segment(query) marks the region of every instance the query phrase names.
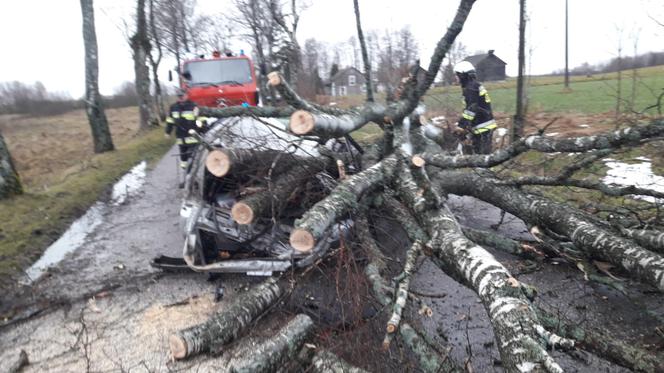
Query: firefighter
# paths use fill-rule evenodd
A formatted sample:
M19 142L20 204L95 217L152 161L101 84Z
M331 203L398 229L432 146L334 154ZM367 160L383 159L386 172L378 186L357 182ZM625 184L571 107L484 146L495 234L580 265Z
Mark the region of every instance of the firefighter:
M492 150L492 133L498 127L493 117L491 106L491 99L486 89L481 83L476 80L476 74L474 66L469 61L462 61L454 66L454 71L457 79L462 88L464 104L465 108L458 123L460 130L466 134L472 142L472 146L474 154L489 154Z
M179 146L180 156L180 161L179 165L182 170L181 177L179 181L179 188L184 187L184 178L186 177L188 162L190 158L193 154L199 142L197 138L188 132L193 129L200 134L206 132L206 118L198 116L198 108L196 104L188 98L185 90L177 90L178 101L170 106L169 115L166 120L165 136L168 138L175 127L175 131L176 141Z

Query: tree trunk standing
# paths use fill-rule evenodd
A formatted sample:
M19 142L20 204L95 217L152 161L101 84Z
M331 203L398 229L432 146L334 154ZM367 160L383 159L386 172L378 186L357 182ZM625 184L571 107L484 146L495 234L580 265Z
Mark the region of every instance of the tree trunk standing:
M135 80L135 85L138 98L139 110L140 115L139 130L142 131L146 130L153 121L153 116L151 108L150 86L149 69L146 63L150 49L150 43L148 38L147 25L145 13L145 0L137 0L137 6L136 21L137 25L136 32L130 39L134 62Z
M158 73L158 68L162 58L161 41L157 31L154 10L154 0L149 0L149 10L150 14L149 18L152 40L157 51L157 55L156 59L150 52L148 55L152 71L155 92L154 93L154 105L160 121L164 122L166 118L166 112L160 83Z
M83 24L83 33L85 52L86 82L86 97L85 99L87 116L91 127L95 153L99 153L114 150L112 139L98 86L98 57L96 33L95 29L93 0L80 0Z
M367 102L374 102L372 85L371 76L371 65L368 54L360 19L360 12L359 7L358 0L354 0L354 5L356 20L358 36L361 48L361 52L363 61L364 69L364 74L366 82L366 98Z
M520 12L519 35L518 68L516 107L516 112L513 119L511 138L511 143L523 137L524 132L525 99L524 88L525 53L525 29L526 25L525 12L526 0L520 0Z
M565 3L565 67L564 88L569 91L569 76L568 59L569 55L568 46L569 27L568 18L568 0L566 0Z
M22 193L22 186L18 175L16 171L8 148L1 133L0 134L0 199L3 199L13 195Z

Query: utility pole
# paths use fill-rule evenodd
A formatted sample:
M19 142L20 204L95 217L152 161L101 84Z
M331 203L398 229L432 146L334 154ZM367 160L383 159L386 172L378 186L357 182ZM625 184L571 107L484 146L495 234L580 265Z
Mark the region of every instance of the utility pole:
M565 90L569 90L569 77L568 56L569 56L568 51L568 0L565 0L565 73L564 84Z

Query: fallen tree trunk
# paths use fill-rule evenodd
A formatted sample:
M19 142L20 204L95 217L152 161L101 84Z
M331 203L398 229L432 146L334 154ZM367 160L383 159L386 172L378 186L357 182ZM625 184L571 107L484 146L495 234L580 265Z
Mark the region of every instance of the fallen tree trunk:
M642 140L664 136L664 120L656 120L647 125L630 127L612 132L590 136L558 139L544 136L530 136L514 143L508 147L486 155L461 155L451 156L443 154L436 154L424 153L413 157L419 164L423 160L426 164L444 168L481 167L486 168L495 166L515 157L520 154L532 149L537 151L550 153L555 152L585 152L593 150L616 148L627 145L637 144Z
M623 235L635 241L639 244L651 250L660 254L664 255L664 232L654 230L638 229L639 230L633 229L621 228L620 231Z
M313 322L309 316L303 314L299 314L278 331L275 336L254 347L248 357L231 368L231 372L238 373L251 373L274 372L296 357L305 342L310 336L314 326Z
M276 179L267 190L255 193L237 202L233 207L231 213L234 220L240 224L251 224L261 217L269 217L272 213L279 214L285 206L291 195L301 187L318 172L336 168L334 158L324 157L316 157L318 158L304 159L300 165L295 165L289 170L282 174L275 177Z
M259 151L247 149L214 149L209 152L206 158L205 163L207 170L213 175L220 178L230 175L248 174L255 175L258 170L267 170L274 164L275 167L274 174L278 174L290 168L295 164L303 160L299 157L295 157L291 155L286 155L282 152L278 151ZM275 162L278 158L280 162Z
M336 355L326 350L321 350L315 354L312 361L312 369L314 372L325 373L336 373L340 372L347 373L369 373L365 370L354 366L350 364Z
M580 327L569 321L556 316L540 307L538 307L537 312L543 326L549 330L553 331L559 335L576 341L581 348L608 360L630 369L641 372L664 372L664 356L661 354L654 354L645 350L635 347L612 336L604 332L590 330Z
M275 118L289 118L296 109L289 107L273 107L267 106L263 107L253 106L231 106L223 108L201 107L199 113L202 116L220 118L224 118L242 116L270 117Z
M562 372L562 370L547 353L540 340L545 339L548 344L554 345L561 343L555 338L545 338L540 331L540 323L529 302L522 292L520 284L495 258L484 249L464 237L456 220L449 210L445 206L438 211L433 211L420 219L431 235L430 246L438 264L445 272L471 288L477 293L488 314L492 324L503 366L509 371L529 371L538 366L550 372Z
M562 372L561 368L548 354L544 346L539 343L543 340L552 346L561 345L567 346L574 345L570 341L553 336L543 334L543 329L530 303L521 290L521 284L509 273L505 267L483 248L470 241L462 234L460 226L445 204L439 208L433 208L415 215L421 226L425 228L431 239L427 245L431 249L437 265L446 273L475 291L478 295L488 314L494 330L503 366L509 371L528 371L538 367L550 372ZM402 188L403 184L396 184L401 195L413 193L413 188Z
M176 359L183 359L203 352L220 350L224 345L233 340L259 315L282 296L284 290L276 278L271 278L261 284L253 287L245 293L238 296L235 301L212 316L204 323L188 328L170 336L169 341L171 355Z
M471 195L479 199L492 204L518 217L532 225L543 226L556 233L570 238L576 247L582 250L590 257L606 261L626 270L637 278L664 291L664 257L645 249L630 241L621 237L605 228L597 226L590 217L568 206L553 202L545 198L529 195L514 187L503 185L487 170L481 173L473 172L450 171L438 172L434 169L437 174L435 179L439 186L448 192L463 195ZM467 185L474 185L468 189Z
M331 192L329 196L317 203L295 222L295 227L290 236L290 244L297 250L304 252L310 251L331 225L345 213L357 209L359 200L363 194L377 188L382 184L388 182L394 172L396 165L396 157L390 156L373 166L343 181Z

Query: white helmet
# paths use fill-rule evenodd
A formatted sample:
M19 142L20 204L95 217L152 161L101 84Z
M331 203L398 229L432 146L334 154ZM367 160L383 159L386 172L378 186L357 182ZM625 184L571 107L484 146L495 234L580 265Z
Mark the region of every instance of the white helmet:
M462 74L475 73L475 69L473 65L469 62L467 61L461 61L454 66L454 72L460 74Z

